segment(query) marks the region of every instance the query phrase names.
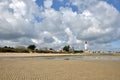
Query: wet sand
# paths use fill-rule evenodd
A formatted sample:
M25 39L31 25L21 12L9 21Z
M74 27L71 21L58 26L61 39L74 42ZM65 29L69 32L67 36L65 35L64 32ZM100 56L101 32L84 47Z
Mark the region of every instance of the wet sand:
M32 59L34 60L0 60L0 80L120 80L120 61L106 61L88 60L36 60Z

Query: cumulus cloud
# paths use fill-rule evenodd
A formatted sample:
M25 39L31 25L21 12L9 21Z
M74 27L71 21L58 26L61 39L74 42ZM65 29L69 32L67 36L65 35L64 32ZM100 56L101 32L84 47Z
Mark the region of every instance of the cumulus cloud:
M38 11L37 6L35 3L31 5L34 5L34 7L29 7L31 6L30 4L34 2L30 1L27 2L26 0L26 2L21 0L20 1L18 0L5 0L4 2L4 0L0 2L0 8L1 6L0 13L1 13L0 20L0 39L3 40L8 40L21 38L25 37L29 38L34 37L34 34L36 34L31 32L35 32L34 29L34 18L33 14L34 14ZM13 41L8 41L9 43ZM29 3L29 5L27 4L25 3ZM34 8L33 10L31 9ZM3 44L6 45L8 44Z
M8 45L12 46L13 45L25 45L34 44L40 47L45 47L47 46L55 48L60 48L64 46L65 45L70 45L75 47L76 48L82 48L84 41L88 41L91 46L92 50L93 48L97 48L99 49L98 45L102 46L100 47L105 47L109 44L115 41L120 39L120 27L119 29L120 23L119 24L120 18L120 14L117 10L116 8L104 1L98 0L70 0L68 3L77 7L79 11L73 11L72 7L70 6L61 6L59 10L60 11L56 11L54 7L50 7L53 5L53 0L44 0L44 3L42 8L38 6L35 0L1 0L0 3L0 14L1 12L0 21L0 42L1 46ZM63 2L65 1L61 0L59 1Z
M52 4L52 0L45 0L44 3L44 7L47 8L51 8Z

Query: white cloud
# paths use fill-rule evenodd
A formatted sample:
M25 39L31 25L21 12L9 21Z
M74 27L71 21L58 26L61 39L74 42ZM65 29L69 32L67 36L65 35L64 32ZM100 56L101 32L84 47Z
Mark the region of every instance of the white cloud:
M38 46L43 47L50 46L48 47L58 48L62 46L70 44L71 45L76 47L77 48L82 46L84 41L88 41L91 44L98 44L97 47L95 47L96 45L92 45L91 48L96 48L101 45L103 47L105 47L112 42L120 39L120 27L119 29L120 23L119 24L120 18L120 13L111 5L104 1L96 0L70 0L72 6L73 5L74 5L78 7L78 12L73 12L71 7L61 7L59 12L50 7L53 5L53 0L45 0L44 2L44 6L42 9L36 4L34 0L4 0L0 1L0 14L1 12L0 21L0 44L5 45L9 44L10 45L14 44L15 45L24 45L35 44ZM36 17L41 19L41 22L37 21Z
M80 44L82 42L79 40L77 40L75 35L73 35L73 34L69 28L66 28L65 31L67 34L69 38L68 40L68 44L71 44L69 45L74 44Z
M26 13L26 4L22 1L13 0L11 4L10 3L9 8L13 9L14 11L14 16L17 18L19 18L20 15L20 17L25 15Z
M52 0L45 0L44 3L44 7L47 8L51 8L52 4Z

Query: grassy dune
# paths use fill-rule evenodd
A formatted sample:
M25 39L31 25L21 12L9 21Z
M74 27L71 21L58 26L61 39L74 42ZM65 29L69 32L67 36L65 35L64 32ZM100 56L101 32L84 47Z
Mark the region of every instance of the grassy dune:
M71 60L49 60L51 61L45 60L42 61L38 60L0 60L0 80L120 80L120 61L89 61Z

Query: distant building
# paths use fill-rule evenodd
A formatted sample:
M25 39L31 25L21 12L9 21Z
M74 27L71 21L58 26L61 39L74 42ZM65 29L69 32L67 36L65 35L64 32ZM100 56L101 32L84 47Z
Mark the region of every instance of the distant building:
M20 49L26 49L26 47L24 46L18 46L15 48Z
M57 53L65 53L65 51L63 50L56 50Z
M74 47L70 47L69 50L70 53L74 53Z

